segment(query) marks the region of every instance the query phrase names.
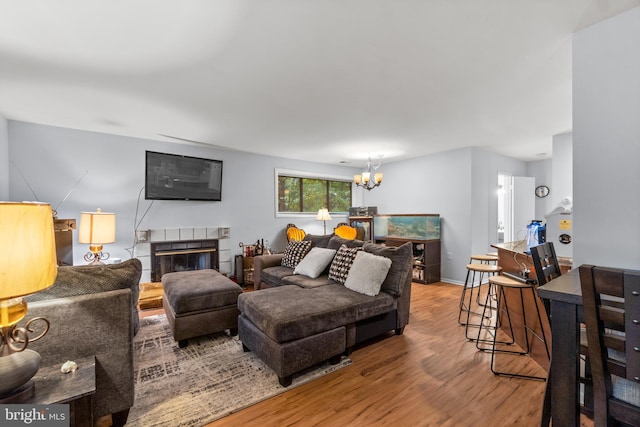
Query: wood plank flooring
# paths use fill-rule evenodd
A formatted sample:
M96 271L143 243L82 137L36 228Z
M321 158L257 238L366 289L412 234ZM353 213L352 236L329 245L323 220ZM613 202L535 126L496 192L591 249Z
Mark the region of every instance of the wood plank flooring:
M413 284L410 322L402 336L392 335L357 349L351 355L353 364L334 373L233 414L208 425L208 427L239 426L368 426L376 425L413 426L539 426L545 382L494 376L489 369L490 354L478 351L474 343L466 340L464 328L457 323L458 303L461 287L438 282L429 285ZM503 359L498 361L503 368L544 374L543 370L527 356L510 356L511 360ZM581 420L582 427L593 427L593 423L584 416Z

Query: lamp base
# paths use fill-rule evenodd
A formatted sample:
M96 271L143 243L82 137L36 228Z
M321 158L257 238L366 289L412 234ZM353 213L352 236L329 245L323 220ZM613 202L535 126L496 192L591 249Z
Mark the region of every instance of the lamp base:
M0 394L0 404L11 404L22 403L32 398L35 394L35 384L33 380L29 380L28 382L21 386L17 389L11 392Z
M0 395L2 399L10 399L19 392L23 393L22 387L30 381L37 372L40 366L41 358L37 352L26 348L25 350L4 356L0 356Z

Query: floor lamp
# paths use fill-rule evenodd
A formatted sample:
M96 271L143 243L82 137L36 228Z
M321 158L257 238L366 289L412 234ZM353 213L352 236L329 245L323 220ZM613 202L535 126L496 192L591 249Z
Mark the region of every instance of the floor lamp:
M324 208L323 208L318 211L318 213L316 217L317 220L322 220L324 225L324 235L326 235L326 221L332 219L328 211L328 209Z

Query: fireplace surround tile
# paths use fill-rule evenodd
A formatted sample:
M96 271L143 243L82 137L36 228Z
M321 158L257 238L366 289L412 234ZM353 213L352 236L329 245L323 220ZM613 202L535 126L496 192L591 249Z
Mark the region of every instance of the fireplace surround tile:
M150 230L150 241L166 241L165 229L157 229L155 230Z
M179 230L180 240L194 240L194 229L192 228L180 228Z
M205 239L207 238L207 234L206 230L208 229L201 227L196 227L198 228L193 228L193 235L194 239Z
M168 241L178 241L183 240L180 236L180 229L178 228L171 228L169 229L165 229L165 240ZM193 239L189 239L187 240L191 240Z

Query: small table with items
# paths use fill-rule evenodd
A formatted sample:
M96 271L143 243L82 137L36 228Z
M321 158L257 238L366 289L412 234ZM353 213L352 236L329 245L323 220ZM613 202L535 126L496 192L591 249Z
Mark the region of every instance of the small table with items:
M86 426L93 427L93 395L96 391L95 370L95 356L74 359L78 367L74 372L66 373L61 373L61 367L64 361L54 365L42 366L33 379L35 383L35 395L23 403L30 404L70 404L70 425L78 427Z

